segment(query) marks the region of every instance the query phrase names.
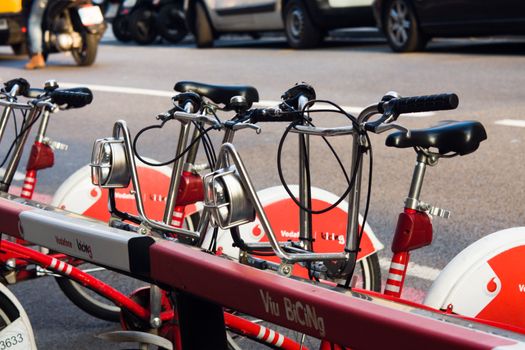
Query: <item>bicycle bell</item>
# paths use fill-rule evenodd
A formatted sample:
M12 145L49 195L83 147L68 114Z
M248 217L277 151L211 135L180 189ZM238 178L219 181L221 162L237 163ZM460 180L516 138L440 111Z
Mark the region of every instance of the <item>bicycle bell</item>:
M129 167L129 163L127 158L123 139L107 138L96 140L93 146L91 161L91 171L92 183L103 188L127 188L130 182L131 174Z
M238 174L234 166L224 169L220 169L204 176L205 196L205 206L211 208L212 222L213 226L218 226L222 229L226 229L256 220L255 219L255 209L246 194Z

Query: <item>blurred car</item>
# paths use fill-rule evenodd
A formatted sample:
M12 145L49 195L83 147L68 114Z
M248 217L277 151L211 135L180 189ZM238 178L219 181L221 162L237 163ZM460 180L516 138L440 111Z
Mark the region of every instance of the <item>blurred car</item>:
M423 50L428 42L433 37L448 37L525 34L525 2L521 0L450 0L446 1L440 0L374 0L373 6L376 22L385 35L392 50L398 52L406 52Z
M194 34L197 47L211 47L214 40L224 33L250 33L257 38L260 32L279 31L284 31L290 46L299 49L315 47L323 40L329 30L347 27L375 26L371 5L373 0L185 0L184 6L187 25L190 31Z
M0 45L10 45L16 55L27 54L27 48L25 40L25 34L26 29L25 22L25 18L22 5L22 0L0 0Z

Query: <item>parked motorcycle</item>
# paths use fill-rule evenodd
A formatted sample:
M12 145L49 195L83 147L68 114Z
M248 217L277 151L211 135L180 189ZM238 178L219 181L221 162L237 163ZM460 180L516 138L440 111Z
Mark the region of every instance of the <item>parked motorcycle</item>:
M173 43L179 43L187 34L187 30L184 15L182 8L182 0L123 0L120 5L116 16L112 22L112 27L113 33L119 41L126 42L133 40L142 45L148 45L153 43L157 39L159 35L167 41Z
M103 15L99 7L93 5L91 0L55 0L49 2L45 13L43 26L44 32L44 54L49 53L69 51L78 65L83 66L91 65L95 60L99 42L106 28Z
M106 28L103 15L99 6L94 6L91 0L54 0L49 2L44 15L42 26L43 32L43 53L46 60L49 54L59 52L71 52L76 63L81 66L91 65L95 60L99 42ZM26 29L27 18L31 4L31 0L18 0L17 13L10 16L18 19L9 21L3 37L4 41L0 41L0 44L8 44L12 46L15 53L23 53L27 46ZM10 3L14 0L6 0Z

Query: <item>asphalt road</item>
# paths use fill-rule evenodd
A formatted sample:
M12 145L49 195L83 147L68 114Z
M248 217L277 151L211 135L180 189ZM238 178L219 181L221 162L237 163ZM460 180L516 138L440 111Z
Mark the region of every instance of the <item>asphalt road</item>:
M394 90L405 96L455 91L460 97L459 109L423 117L403 117L398 121L408 128L431 126L441 120L480 120L487 130L488 138L473 155L442 160L436 167L428 169L422 200L453 211L451 219L434 219L434 245L413 253L413 261L423 266L441 270L452 257L480 237L504 228L525 225L525 128L496 124L504 119L525 121L525 38L511 38L441 40L431 44L427 53L393 54L381 40L360 36L331 40L318 50L296 51L287 48L283 39L275 36L254 42L239 38L220 41L215 49L196 50L190 42L179 45L155 45L147 47L119 43L108 36L100 47L96 64L88 68L76 68L71 57L61 54L50 56L48 69L31 72L22 69L26 58L12 56L8 47L0 47L0 81L23 76L36 86L51 78L61 83L102 85L96 90L94 103L87 108L55 114L49 128L49 136L70 145L69 152L56 154L56 166L41 173L38 186L40 193L51 195L74 170L88 163L93 140L110 135L113 122L118 119L127 119L133 133L145 126L154 123L156 115L170 108L170 97L120 89L124 87L171 92L176 81L191 80L221 84L249 84L258 88L262 100L278 100L282 92L297 82L308 82L316 88L318 98L331 100L343 106L362 107L378 101L387 91ZM93 335L117 327L85 315L63 297L52 279L43 279L12 286L30 315L40 349L79 349L108 348L107 344L94 340ZM384 135L373 136L374 156L373 189L369 223L387 248L382 254L384 260L389 257L388 243L407 192L415 158L413 150L398 150L384 147ZM239 133L236 142L258 189L279 183L275 164L277 143L283 130L283 126L263 125L263 133L257 136L250 132ZM336 193L344 192L344 181L325 149L319 145L312 150L314 184ZM144 154L163 161L171 157L176 143L176 129L169 128L144 139ZM429 278L409 278L416 300L430 284ZM291 147L285 156L286 172L292 180L296 158ZM341 154L348 154L348 140L338 140L334 143ZM325 125L344 122L340 117L328 116L318 123Z

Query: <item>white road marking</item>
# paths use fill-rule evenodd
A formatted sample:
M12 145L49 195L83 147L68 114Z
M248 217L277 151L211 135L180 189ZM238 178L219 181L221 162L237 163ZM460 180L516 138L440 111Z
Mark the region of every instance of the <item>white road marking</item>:
M174 91L169 91L148 89L134 88L118 86L97 85L93 84L74 83L62 82L59 86L66 88L78 87L81 86L86 87L94 91L116 93L164 97L172 97L178 93ZM267 107L276 106L282 102L280 101L266 100L262 100L257 103L253 104L257 107ZM345 111L356 116L363 110L363 107L351 106L341 106ZM428 117L436 114L432 112L422 112L403 115L410 117ZM332 105L318 103L316 106L325 109L335 109Z
M79 87L86 87L94 91L106 92L127 94L142 95L154 96L165 97L172 97L177 93L174 91L172 92L168 91L147 89L135 88L115 86L97 85L93 84L71 83L63 83L59 83L60 87L68 88Z
M499 120L494 123L498 125L499 125L515 127L521 127L525 128L525 120L524 120L505 119L502 120Z
M407 275L430 281L434 281L440 273L440 270L432 267L421 265L411 262L409 262L407 270ZM390 268L391 263L389 259L383 258L379 260L381 268L388 271Z

